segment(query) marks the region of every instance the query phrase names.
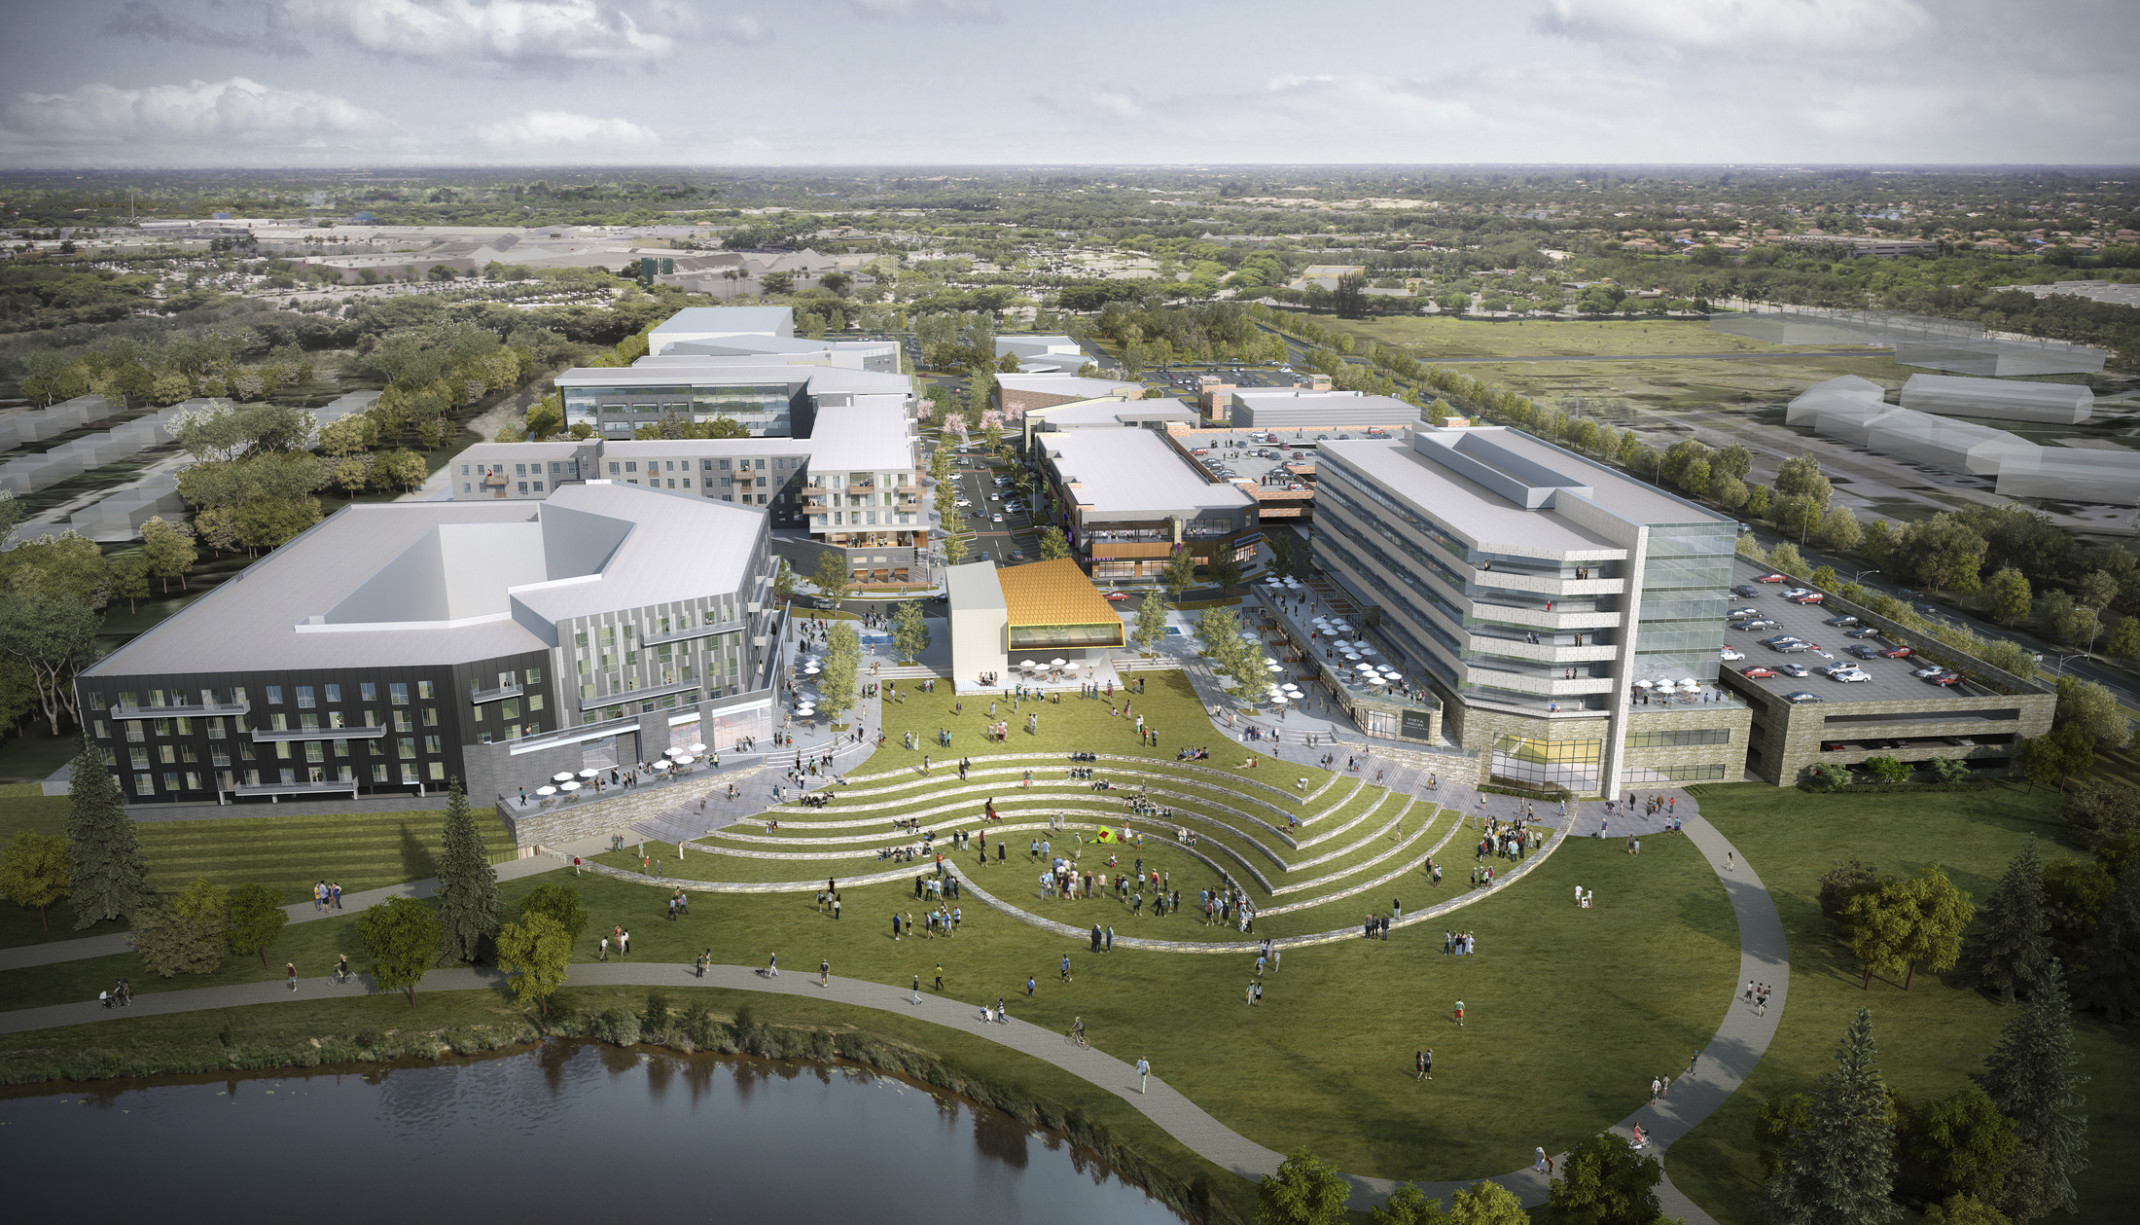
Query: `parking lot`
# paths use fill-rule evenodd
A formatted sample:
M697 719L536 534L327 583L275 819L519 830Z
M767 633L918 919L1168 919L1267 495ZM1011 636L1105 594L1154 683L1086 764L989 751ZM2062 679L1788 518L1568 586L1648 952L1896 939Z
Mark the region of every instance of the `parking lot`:
M1787 583L1763 584L1754 580L1770 571L1739 559L1734 566L1734 583L1757 592L1751 598L1734 593L1731 608L1757 607L1765 620L1777 623L1777 628L1749 631L1727 626L1723 643L1744 653L1746 659L1726 662L1723 666L1736 672L1755 665L1778 669L1779 675L1772 679L1752 679L1748 682L1778 695L1799 691L1809 692L1827 701L1915 701L1930 698L1981 695L1984 691L1964 683L1941 687L1911 674L1929 663L1916 657L1859 659L1848 648L1861 647L1884 650L1899 644L1880 636L1849 637L1850 628L1826 624L1839 614L1822 604L1798 604L1785 600L1782 593L1796 584ZM1854 663L1871 678L1863 682L1845 684L1823 675L1817 670L1841 662ZM1780 635L1792 635L1812 644L1807 652L1783 653L1762 645L1762 640ZM1781 674L1788 665L1804 666L1810 673L1802 678Z
M1013 486L997 486L995 478L1009 474L1009 465L983 458L978 441L969 454L955 455L954 476L959 498L970 504L958 507L972 535L970 560L992 559L1001 567L1039 559L1038 528L1031 516L1031 508L1011 509L1023 501ZM957 448L957 435L949 435L946 444ZM1003 516L1003 523L994 522L997 515Z

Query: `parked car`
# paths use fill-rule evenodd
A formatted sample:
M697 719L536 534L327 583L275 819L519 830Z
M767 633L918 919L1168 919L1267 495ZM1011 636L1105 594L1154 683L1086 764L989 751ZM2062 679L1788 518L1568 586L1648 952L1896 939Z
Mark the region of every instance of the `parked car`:
M1812 650L1812 645L1799 640L1772 645L1772 649L1780 653L1804 653Z
M1754 581L1758 583L1769 584L1788 582L1787 576L1779 573L1770 573L1765 575L1757 577Z
M1823 702L1824 698L1809 692L1799 691L1784 695L1784 700L1793 704L1806 704Z
M1749 679L1774 679L1777 675L1777 671L1768 667L1755 665L1740 669L1741 675Z
M1953 672L1943 672L1939 675L1928 679L1929 683L1945 687L1958 686L1964 679L1961 674Z
M1721 660L1727 662L1745 659L1744 653L1728 645L1721 647L1720 656Z
M1738 627L1741 631L1754 632L1765 630L1781 629L1780 623L1765 619L1760 619L1742 623Z
M1831 671L1829 675L1831 680L1843 683L1857 683L1869 681L1872 677L1861 669L1853 667Z
M1810 670L1802 665L1794 663L1785 663L1778 666L1778 671L1787 677L1802 678L1810 675Z
M1827 619L1823 622L1829 626L1844 627L1854 627L1859 625L1859 619L1852 615L1845 614Z
M1860 659L1869 660L1880 657L1883 653L1876 648L1861 644L1856 644L1847 648L1847 653Z
M1749 585L1739 584L1731 587L1731 594L1743 598L1752 598L1758 595L1757 589Z
M996 513L991 516L991 522L999 524L1005 522L1004 514Z
M1109 601L1116 602L1121 602L1126 601L1131 598L1128 593L1119 590L1107 592L1104 598Z
M1880 637L1880 631L1873 627L1860 627L1847 631L1847 636L1856 639L1868 639Z
M1791 602L1802 605L1810 605L1821 604L1825 598L1823 594L1817 591L1809 591L1801 594L1785 597Z
M1910 658L1913 653L1912 648L1898 644L1880 653L1888 658L1897 659Z
M1973 747L1976 743L1973 738L1965 736L1946 737L1948 744L1960 747Z
M1821 746L1822 751L1827 752L1838 752L1847 751L1847 746L1842 742L1823 742Z
M1924 667L1913 670L1912 675L1917 678L1928 680L1942 674L1947 670L1937 665L1929 665Z
M1794 635L1779 634L1761 640L1763 645L1774 646L1786 643L1800 643L1804 640Z
M1755 606L1741 606L1727 611L1727 620L1738 620L1744 618L1755 618L1762 615L1762 610Z

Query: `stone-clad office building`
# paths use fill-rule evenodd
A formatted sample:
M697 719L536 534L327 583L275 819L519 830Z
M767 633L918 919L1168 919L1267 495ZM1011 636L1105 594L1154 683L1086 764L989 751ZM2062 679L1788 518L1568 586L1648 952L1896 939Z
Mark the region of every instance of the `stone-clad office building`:
M770 730L779 613L772 597L768 517L760 511L600 482L565 486L546 501L360 504L346 508L81 674L75 682L88 729L133 803L426 794L459 777L478 803L536 786L556 772L652 757L674 744L705 743L718 750Z

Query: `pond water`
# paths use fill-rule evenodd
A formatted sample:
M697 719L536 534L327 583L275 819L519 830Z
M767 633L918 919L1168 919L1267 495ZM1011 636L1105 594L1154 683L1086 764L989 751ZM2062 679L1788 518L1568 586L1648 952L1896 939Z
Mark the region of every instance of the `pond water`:
M561 1042L516 1055L447 1063L204 1080L111 1082L0 1098L0 1178L12 1220L45 1221L84 1211L179 1222L243 1222L320 1212L462 1222L576 1220L925 1223L1178 1225L1179 1217L1059 1137L1031 1131L1002 1114L862 1070L655 1053Z

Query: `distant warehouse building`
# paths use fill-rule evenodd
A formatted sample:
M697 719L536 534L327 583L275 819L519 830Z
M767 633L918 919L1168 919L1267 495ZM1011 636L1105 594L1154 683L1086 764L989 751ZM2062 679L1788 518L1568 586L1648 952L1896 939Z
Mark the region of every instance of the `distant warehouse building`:
M1230 427L1312 434L1334 430L1395 429L1420 419L1420 408L1393 397L1352 392L1295 388L1238 388L1231 393L1229 423Z
M546 502L409 502L351 505L82 672L74 682L89 734L133 803L428 794L458 777L479 804L542 785L557 772L646 760L677 744L704 743L718 750L771 731L778 617L765 516L608 483L558 489Z
M1911 375L1901 392L1901 406L1920 412L1985 418L2006 421L2076 424L2086 421L2092 414L2094 397L2089 387L2069 384L1925 374Z

